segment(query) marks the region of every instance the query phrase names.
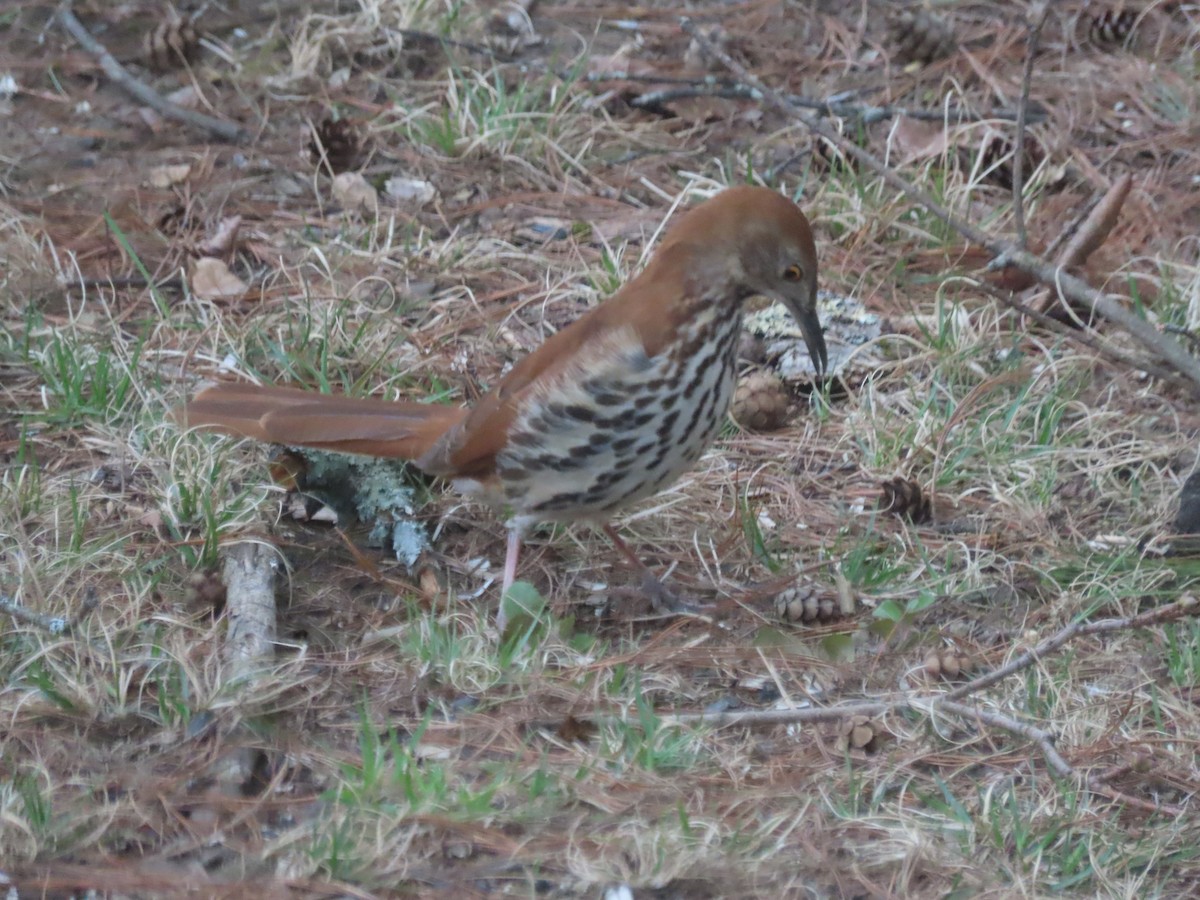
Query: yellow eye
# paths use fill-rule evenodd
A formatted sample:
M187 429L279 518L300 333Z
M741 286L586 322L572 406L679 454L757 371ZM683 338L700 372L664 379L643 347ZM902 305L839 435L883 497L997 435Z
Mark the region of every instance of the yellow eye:
M796 282L801 280L803 276L803 271L799 265L793 264L784 269L783 278L788 281Z

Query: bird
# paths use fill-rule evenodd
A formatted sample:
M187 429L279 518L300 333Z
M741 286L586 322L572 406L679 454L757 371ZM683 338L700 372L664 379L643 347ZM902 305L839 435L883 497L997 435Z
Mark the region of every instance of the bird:
M406 460L468 494L480 494L509 513L501 598L514 584L522 539L533 524L589 522L600 526L621 553L638 571L649 572L611 525L617 512L666 488L697 462L719 431L734 392L743 307L747 299L759 294L782 303L798 324L818 376L828 368L827 349L817 310L817 253L809 221L795 201L765 186L730 186L683 213L671 226L642 272L519 361L471 407L327 394L295 387L228 382L205 388L178 415L185 425L283 445Z

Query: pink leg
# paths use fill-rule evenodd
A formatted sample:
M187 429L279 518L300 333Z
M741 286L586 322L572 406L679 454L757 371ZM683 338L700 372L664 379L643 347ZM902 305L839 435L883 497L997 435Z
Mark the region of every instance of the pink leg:
M496 622L498 630L503 633L506 622L506 617L504 609L504 599L515 580L516 570L521 543L522 530L519 526L510 524L508 530L505 566L503 574L502 587Z
M641 561L610 523L606 523L601 528L633 569L641 575L641 590L651 601L655 610L673 610L683 607L683 602L674 591L662 582L645 563Z
M611 523L605 523L602 528L619 552L639 573L645 574L649 572L649 568L641 561L619 534Z

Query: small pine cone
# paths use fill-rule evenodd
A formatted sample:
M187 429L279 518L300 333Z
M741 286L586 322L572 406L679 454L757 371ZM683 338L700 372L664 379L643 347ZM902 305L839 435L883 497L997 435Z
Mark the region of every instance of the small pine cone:
M1093 45L1106 50L1113 49L1126 45L1138 21L1138 13L1130 9L1110 9L1092 16L1088 24L1088 36Z
M889 38L896 49L895 54L896 61L902 65L913 63L928 64L951 55L957 50L957 42L952 27L943 19L924 10L902 10L889 21Z
M813 584L797 584L786 589L776 596L775 601L776 612L784 621L809 623L833 620L841 616L843 611L837 599L831 595L820 593Z
M929 499L924 496L920 487L916 482L897 477L881 484L881 492L878 502L878 509L908 520L914 524L921 524L930 520L932 511Z
M155 71L166 71L173 68L186 66L196 58L199 50L199 36L190 17L182 17L172 9L168 17L145 35L143 42L143 51L148 65Z
M211 570L194 572L187 578L184 600L186 607L202 610L210 610L214 616L218 616L223 612L226 602L226 587L218 570Z
M361 149L361 139L353 122L348 119L335 119L331 116L326 116L317 127L315 138L309 141L308 148L314 162L320 165L325 161L335 175L355 168Z
M980 166L986 180L1006 190L1011 190L1013 186L1013 158L1015 151L1015 144L1006 136L993 132L988 135L982 144ZM1035 136L1027 133L1023 146L1023 170L1026 181L1045 157L1045 152ZM964 147L965 154L970 154ZM965 163L969 166L971 161Z
M783 382L777 376L764 372L755 372L742 379L735 392L731 407L731 414L736 423L746 430L760 432L777 430L786 424L790 398Z
M972 660L967 656L959 652L948 650L930 652L924 662L925 673L931 678L936 679L955 680L968 674L973 667Z
M857 715L851 717L844 722L837 740L837 749L842 752L851 751L861 751L867 754L873 754L879 751L889 735L882 725L866 716Z

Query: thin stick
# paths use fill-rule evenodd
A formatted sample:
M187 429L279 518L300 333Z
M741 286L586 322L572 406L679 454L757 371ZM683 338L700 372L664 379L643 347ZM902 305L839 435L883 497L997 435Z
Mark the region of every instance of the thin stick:
M804 112L764 83L698 31L688 18L681 19L682 29L696 39L702 51L721 62L743 81L760 91L765 101L799 121L812 131L876 173L889 185L920 204L971 242L987 248L996 258L994 264L998 267L1010 265L1057 289L1061 296L1079 304L1123 328L1156 354L1188 377L1193 382L1192 391L1200 397L1200 362L1192 356L1175 340L1124 308L1116 297L1101 293L1079 278L1004 239L995 237L952 214L925 191L908 182L871 154L844 138L820 118Z
M1185 814L1183 807L1165 803L1155 804L1122 792L1104 783L1101 777L1083 774L1068 762L1055 747L1055 735L1047 731L996 712L943 699L934 704L932 708L947 711L966 719L976 719L983 723L1026 738L1038 747L1050 768L1062 777L1082 781L1089 791L1108 797L1116 802L1137 808L1148 813L1156 813L1178 817Z
M1043 326L1105 357L1118 364L1133 369L1143 371L1168 383L1178 383L1182 381L1178 374L1146 360L1135 359L1115 349L1105 346L1102 342L1083 331L1064 325L1061 321L1019 301L1011 293L991 286L982 282L974 282L974 288L1006 305L1019 314L1029 317Z
M1016 137L1013 164L1012 187L1017 244L1022 250L1027 248L1027 237L1025 220L1023 191L1024 183L1024 149L1026 134L1027 115L1033 67L1041 31L1048 13L1048 3L1042 0L1034 4L1031 12L1033 17L1030 26L1016 126Z
M1200 603L1194 596L1187 595L1172 604L1145 612L1136 616L1102 620L1090 623L1074 622L998 669L967 682L946 694L943 699L956 700L985 689L1009 676L1030 666L1040 659L1060 648L1076 636L1137 628L1172 620L1181 616L1195 614Z
M134 77L85 28L72 11L71 4L68 0L59 7L56 15L60 24L88 52L94 56L107 76L120 87L137 100L166 117L206 131L223 140L231 142L239 142L246 139L247 133L241 126L184 108L163 98L151 88Z
M991 111L986 116L965 109L936 110L904 107L887 104L881 106L835 99L821 100L790 94L785 96L788 101L798 107L811 110L819 115L859 119L865 124L901 117L924 121L960 123L988 120L1015 120L1018 114L1008 111ZM587 81L636 80L673 85L640 94L629 102L632 107L652 109L670 101L695 97L708 97L762 101L763 97L756 88L732 82L705 80L642 77L618 79L609 76L621 73L600 73L600 76L587 76ZM1034 114L1037 121L1045 118L1044 113Z

